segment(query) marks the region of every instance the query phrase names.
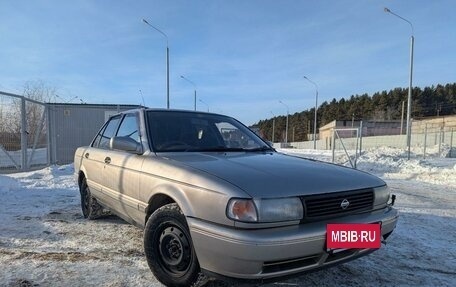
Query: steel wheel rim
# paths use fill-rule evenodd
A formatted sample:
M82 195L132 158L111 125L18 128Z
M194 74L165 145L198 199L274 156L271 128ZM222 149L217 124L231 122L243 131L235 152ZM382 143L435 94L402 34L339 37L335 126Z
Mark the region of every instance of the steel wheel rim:
M163 228L160 234L158 245L158 247L160 254L160 262L165 271L171 275L176 276L180 276L184 274L189 270L191 263L192 255L190 242L186 234L178 227L174 225L168 225Z

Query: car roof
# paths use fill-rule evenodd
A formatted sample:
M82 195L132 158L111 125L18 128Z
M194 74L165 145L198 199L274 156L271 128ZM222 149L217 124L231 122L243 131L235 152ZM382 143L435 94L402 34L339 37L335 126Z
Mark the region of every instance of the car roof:
M132 109L123 111L118 113L112 116L136 112L147 112L151 111L166 112L173 113L171 112L176 112L195 113L201 114L216 115L221 115L216 113L207 112L201 111L197 111L181 109L174 109L156 108L139 108L135 109ZM224 116L226 115L222 115Z

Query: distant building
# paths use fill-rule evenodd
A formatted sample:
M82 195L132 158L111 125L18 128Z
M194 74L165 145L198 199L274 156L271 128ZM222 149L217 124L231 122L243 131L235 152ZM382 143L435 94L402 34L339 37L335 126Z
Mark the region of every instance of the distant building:
M442 131L447 132L452 131L456 131L456 115L450 115L448 116L430 117L418 119L413 120L412 125L412 134L423 133L426 131L429 132L438 132Z
M401 120L377 121L369 120L363 121L339 120L335 120L319 128L319 139L323 140L327 149L331 148L331 143L334 129L342 129L338 131L339 137L344 138L356 137L356 131L350 130L352 128L359 128L362 122L363 129L362 133L362 137L371 136L398 135L406 133L405 120L404 122L404 126L401 131Z

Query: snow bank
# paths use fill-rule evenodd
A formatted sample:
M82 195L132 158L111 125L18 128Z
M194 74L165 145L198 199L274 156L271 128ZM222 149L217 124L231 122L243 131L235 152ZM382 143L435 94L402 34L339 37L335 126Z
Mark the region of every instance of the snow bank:
M413 148L410 161L408 160L406 152L402 149L387 147L382 147L363 151L357 160L357 168L379 176L385 179L414 179L422 182L446 185L456 187L456 158L436 157L438 153L438 147L428 148L430 156L425 159L419 154L415 153L419 148ZM319 151L303 149L280 149L279 151L287 154L329 162L332 161L332 151ZM346 154L338 150L335 157L335 162L346 166L350 166ZM354 155L354 151L349 151L349 154ZM443 152L444 156L449 150Z
M6 176L0 175L0 192L7 192L17 190L20 188L20 184L14 179L10 177Z

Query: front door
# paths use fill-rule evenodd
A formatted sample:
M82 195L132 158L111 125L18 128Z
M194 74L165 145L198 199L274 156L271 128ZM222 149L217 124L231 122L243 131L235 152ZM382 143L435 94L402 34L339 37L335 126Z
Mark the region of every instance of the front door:
M86 151L83 156L84 160L87 164L84 165L86 169L86 179L91 191L96 198L100 199L102 203L105 201L102 191L104 182L103 181L103 172L105 164L105 159L109 150L109 142L110 138L114 135L117 130L121 117L120 115L110 119L100 131L90 147Z
M103 176L103 182L104 194L110 197L110 206L119 213L143 225L144 218L143 214L139 212L138 208L139 184L140 173L144 159L143 156L123 151L110 150L105 160ZM117 132L115 136L129 137L140 143L140 138L137 115L135 112L124 116Z

